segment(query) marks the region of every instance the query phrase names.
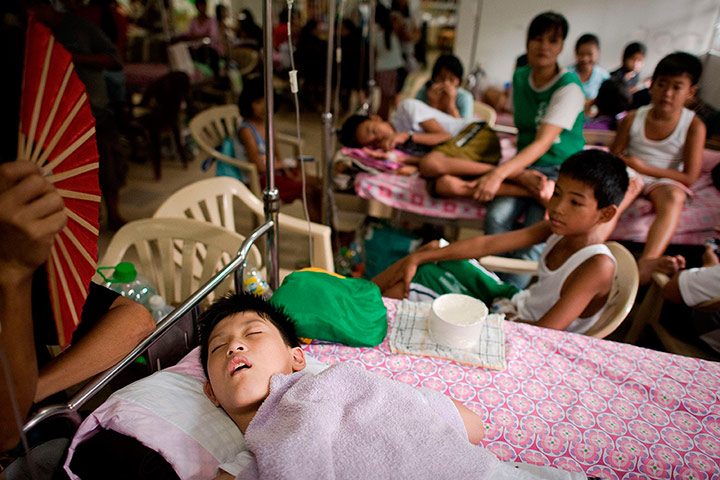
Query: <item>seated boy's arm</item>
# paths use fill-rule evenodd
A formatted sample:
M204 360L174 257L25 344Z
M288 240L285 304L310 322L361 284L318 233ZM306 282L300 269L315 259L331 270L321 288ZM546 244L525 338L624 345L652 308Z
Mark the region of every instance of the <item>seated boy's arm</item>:
M245 151L248 160L256 165L260 174L264 174L266 169L265 162L265 156L260 154L257 143L253 134L249 127L243 127L238 132L238 137Z
M443 128L437 120L433 119L429 119L419 124L423 128L423 132L413 134L413 142L418 144L431 146L438 145L452 138L452 135Z
M419 266L426 263L454 260L463 260L507 252L537 244L545 241L551 233L549 221L546 220L525 228L505 233L493 235L484 235L455 242L443 248L433 248L421 249L399 260L372 280L384 291L402 281L405 288L405 298L408 294L410 284Z
M481 417L471 410L466 407L455 399L451 399L458 411L461 417L467 433L469 441L474 444L478 444L484 436L485 428Z
M604 297L610 290L615 273L615 263L605 255L595 255L584 262L569 275L562 288L559 300L535 325L560 330L564 330L576 319L582 315L594 299Z
M610 148L610 152L616 155L620 155L624 153L629 143L629 131L635 116L636 111L631 111L620 122L618 126L615 138Z

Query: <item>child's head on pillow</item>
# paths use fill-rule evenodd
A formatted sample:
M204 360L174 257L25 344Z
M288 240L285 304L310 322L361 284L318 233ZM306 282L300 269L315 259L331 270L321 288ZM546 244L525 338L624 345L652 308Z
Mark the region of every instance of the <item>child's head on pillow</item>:
M295 326L286 314L258 296L242 293L221 298L208 308L199 319L201 331L201 360L208 380L205 384L205 393L216 406L221 406L243 431L269 393L271 377L277 374L289 374L303 369L306 365L304 355L295 332Z

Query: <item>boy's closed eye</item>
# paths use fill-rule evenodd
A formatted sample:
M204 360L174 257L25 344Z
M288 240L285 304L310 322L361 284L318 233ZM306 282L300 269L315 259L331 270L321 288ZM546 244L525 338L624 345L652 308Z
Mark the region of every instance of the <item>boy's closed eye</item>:
M215 353L216 351L226 345L228 344L226 343L221 343L223 344L219 344L212 348L211 353Z

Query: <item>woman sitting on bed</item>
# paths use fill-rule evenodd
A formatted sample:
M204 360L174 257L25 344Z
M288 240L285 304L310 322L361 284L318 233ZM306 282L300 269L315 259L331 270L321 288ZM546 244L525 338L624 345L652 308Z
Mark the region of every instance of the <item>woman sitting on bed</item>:
M282 310L251 294L240 294L220 299L199 318L202 335L201 360L208 378L204 388L211 401L226 412L244 433L245 444L255 460L248 463L247 453L241 451L237 463L223 464L216 479L253 478L587 478L581 473L560 472L552 468L502 463L489 451L477 446L484 433L483 423L479 416L450 397L426 388L416 388L383 377L348 363L337 364L316 375L305 373L305 352L300 348L293 323Z

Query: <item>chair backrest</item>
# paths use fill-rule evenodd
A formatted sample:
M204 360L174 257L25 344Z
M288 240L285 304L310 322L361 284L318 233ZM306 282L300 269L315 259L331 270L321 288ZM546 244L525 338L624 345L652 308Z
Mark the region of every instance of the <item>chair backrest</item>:
M223 268L235 257L244 240L242 235L208 223L185 218L152 218L130 222L123 226L113 237L98 266L113 266L130 257L136 264L136 269L157 286L159 294L170 304L178 304L186 299L212 276ZM209 301L217 294L222 295L233 289L233 275L231 275L208 297ZM263 264L260 253L254 245L248 254L248 263L259 267ZM174 257L179 247L181 253L179 263ZM205 251L200 259L199 250L200 246ZM134 250L134 257L130 250Z
M480 120L487 122L487 125L494 128L497 117L497 114L494 108L491 106L481 102L475 101L474 104L474 117Z
M233 198L237 198L252 211L261 222L264 218L263 203L242 182L230 177L214 177L196 182L177 191L165 200L155 213L153 217L186 217L211 223L236 232L233 204ZM310 222L310 233L313 243L313 266L334 272L330 227L312 222ZM280 232L285 230L300 234L308 234L308 222L280 212L279 217Z
M618 242L605 242L617 261L617 268L615 278L612 285L607 305L597 322L584 334L597 338L603 338L611 334L624 320L632 308L637 294L639 282L639 275L635 259L629 251Z
M237 105L223 105L210 108L201 112L191 119L189 126L192 137L200 149L203 156L211 156L218 160L235 166L246 172L249 179L248 183L251 191L257 196L261 195L261 191L258 173L256 165L251 162L241 161L218 152L217 147L221 146L225 138L234 138L237 134L238 128L242 120Z

